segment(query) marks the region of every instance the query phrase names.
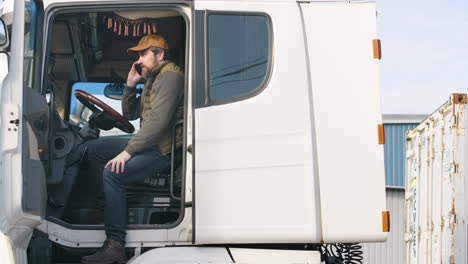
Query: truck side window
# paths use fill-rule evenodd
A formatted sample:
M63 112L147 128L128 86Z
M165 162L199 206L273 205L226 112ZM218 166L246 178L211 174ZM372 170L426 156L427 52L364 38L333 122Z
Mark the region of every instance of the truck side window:
M208 16L208 93L210 101L216 104L218 100L222 102L236 101L253 95L261 89L266 78L268 69L271 49L270 50L269 22L268 17L261 15L235 14L219 14L213 13Z
M36 37L36 26L37 10L36 3L29 0L25 2L25 19L24 42L24 65L23 72L24 84L31 88L33 87L33 80L35 51Z

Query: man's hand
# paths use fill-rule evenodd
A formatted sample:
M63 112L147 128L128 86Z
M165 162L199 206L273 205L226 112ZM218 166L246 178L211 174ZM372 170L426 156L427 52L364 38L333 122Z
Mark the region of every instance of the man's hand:
M114 172L118 174L124 172L125 164L131 157L131 155L124 150L124 151L119 154L114 158L107 163L104 168L106 168L109 166L111 166L111 172Z
M126 85L129 86L136 86L138 83L142 78L142 77L137 71L135 68L135 66L137 63L138 62L134 62L128 74L127 81Z

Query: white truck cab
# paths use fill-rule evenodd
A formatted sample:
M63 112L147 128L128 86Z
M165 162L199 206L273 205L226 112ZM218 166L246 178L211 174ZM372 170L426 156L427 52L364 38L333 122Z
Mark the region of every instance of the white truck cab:
M88 140L100 137L132 137L102 106L92 115L87 114L75 96L80 89L120 112L119 94L131 65L136 59L124 52L144 35L154 33L163 35L169 43L171 59L183 68L185 76L184 117L173 130L183 130L184 140L181 159L173 157L171 169L127 190L128 218L126 247L133 263L321 263L334 263L324 244L384 241L388 230L388 215L386 211L381 117L378 78L379 47L376 38L376 11L374 2L346 1L254 0L250 1L172 0L163 1L151 0L15 0L9 41L2 44L2 67L8 67L8 74L1 84L0 106L0 227L17 263L73 263L101 246L105 239L98 179L91 179L78 151Z

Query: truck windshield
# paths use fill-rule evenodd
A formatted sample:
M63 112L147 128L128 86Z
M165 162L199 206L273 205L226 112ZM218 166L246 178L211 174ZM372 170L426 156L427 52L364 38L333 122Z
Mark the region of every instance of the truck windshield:
M75 90L81 90L93 95L97 98L111 107L118 112L122 114L122 110L121 101L109 98L104 95L104 89L110 83L86 82L76 82L72 87L70 102L70 121L76 124L83 124L87 123L92 112L81 104L74 95ZM101 130L100 136L115 136L128 135L128 133L122 131L116 128L112 129L108 131ZM135 120L131 122L135 128L135 134L139 129L139 120ZM139 85L138 88L143 88L143 85Z

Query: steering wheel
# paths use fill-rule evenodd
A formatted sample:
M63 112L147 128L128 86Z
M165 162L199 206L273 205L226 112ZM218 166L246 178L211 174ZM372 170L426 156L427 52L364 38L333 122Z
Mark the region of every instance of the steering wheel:
M90 124L95 123L97 127L101 129L108 130L115 127L126 133L132 133L136 130L133 125L119 113L105 103L100 100L94 96L84 91L80 90L75 90L74 94L77 99L85 106L90 109L93 113L89 120Z

